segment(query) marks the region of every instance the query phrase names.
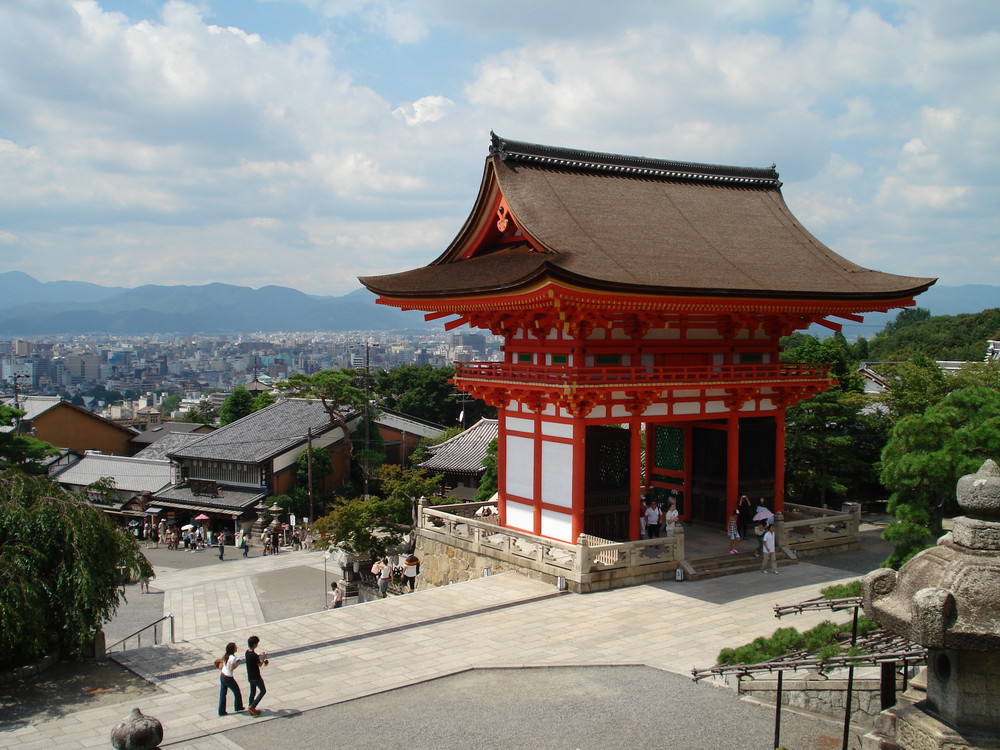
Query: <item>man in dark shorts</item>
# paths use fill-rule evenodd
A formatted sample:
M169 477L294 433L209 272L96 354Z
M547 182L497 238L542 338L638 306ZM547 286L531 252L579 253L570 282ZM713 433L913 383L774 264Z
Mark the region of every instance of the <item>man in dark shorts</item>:
M247 712L254 717L261 715L257 706L266 693L266 688L260 672L261 667L268 665L267 652L256 653L256 649L260 640L255 634L248 639L248 649L245 654L245 662L250 692Z

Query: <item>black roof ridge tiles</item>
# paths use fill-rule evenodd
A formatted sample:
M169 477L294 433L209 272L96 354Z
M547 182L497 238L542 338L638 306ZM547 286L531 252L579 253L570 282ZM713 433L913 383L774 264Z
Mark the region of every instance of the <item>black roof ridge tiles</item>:
M641 178L656 178L747 187L780 189L781 184L774 164L767 168L747 167L676 161L550 146L503 139L491 131L490 155L498 156L502 161L512 161L554 167L568 168L582 171L613 174Z

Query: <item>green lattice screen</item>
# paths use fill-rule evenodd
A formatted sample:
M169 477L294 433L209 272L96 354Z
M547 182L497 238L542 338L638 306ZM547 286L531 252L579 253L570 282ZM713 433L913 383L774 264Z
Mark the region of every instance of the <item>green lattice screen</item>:
M679 427L666 425L660 425L655 427L654 463L654 467L674 471L684 471L684 429Z

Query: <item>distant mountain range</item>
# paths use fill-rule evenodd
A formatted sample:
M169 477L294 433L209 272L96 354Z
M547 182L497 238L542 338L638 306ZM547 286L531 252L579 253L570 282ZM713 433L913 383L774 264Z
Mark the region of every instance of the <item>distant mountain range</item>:
M136 334L148 333L211 334L264 331L440 330L440 322L425 323L422 313L401 311L375 303L375 295L362 288L341 297L308 295L287 287L267 286L260 289L217 283L195 286L146 285L133 288L102 286L85 282L61 281L41 282L22 272L0 273L0 336L97 333ZM982 285L946 286L936 285L917 299L918 306L929 309L933 315L958 315L1000 306L1000 286ZM860 335L871 337L899 312L866 314L864 324L844 324L844 334L850 338Z
M218 283L195 286L146 285L134 288L108 287L82 282L59 281L41 282L22 272L0 273L0 336L89 333L138 334L148 333L211 334L263 331L319 331L437 329L441 324L428 325L419 312L405 312L375 303L376 296L362 288L341 297L308 295L287 287L267 286L259 289Z

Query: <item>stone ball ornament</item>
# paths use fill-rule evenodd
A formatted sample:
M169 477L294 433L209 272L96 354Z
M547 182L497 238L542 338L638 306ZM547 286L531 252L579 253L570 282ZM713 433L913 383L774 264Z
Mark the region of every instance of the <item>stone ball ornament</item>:
M134 708L129 715L115 726L111 733L111 744L117 750L155 750L163 740L163 729L160 721L153 717L144 715L139 708Z

